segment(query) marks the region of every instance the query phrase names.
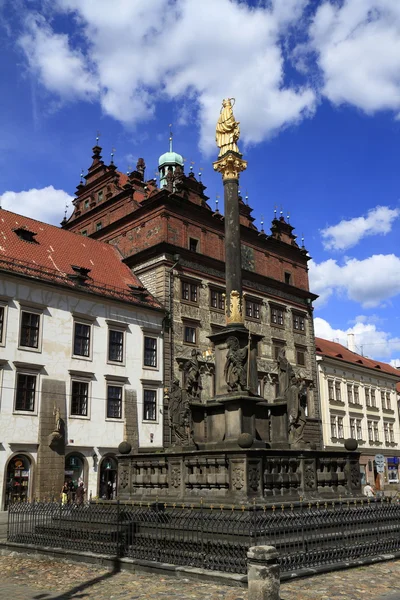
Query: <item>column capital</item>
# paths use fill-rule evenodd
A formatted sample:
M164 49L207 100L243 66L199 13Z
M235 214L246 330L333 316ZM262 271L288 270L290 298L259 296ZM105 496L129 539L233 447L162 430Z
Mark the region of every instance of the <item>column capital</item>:
M222 174L223 181L231 179L238 180L240 172L244 171L247 167L247 161L243 160L240 154L235 153L231 151L229 151L223 155L223 156L213 163L214 170Z

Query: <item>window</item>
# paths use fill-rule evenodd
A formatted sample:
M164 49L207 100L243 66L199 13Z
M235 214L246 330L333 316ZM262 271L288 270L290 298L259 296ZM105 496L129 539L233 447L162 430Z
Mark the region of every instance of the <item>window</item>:
M369 407L371 406L371 401L370 390L369 388L365 388L365 394L366 402L366 406Z
M87 198L84 202L84 207L86 210L89 206L89 201Z
M350 437L354 439L356 439L356 421L354 418L350 418Z
M368 436L369 442L372 442L373 440L373 430L372 421L368 420L367 424L368 430Z
M107 385L107 418L122 419L122 387L114 385Z
M197 335L196 327L185 325L184 328L184 342L188 344L196 344L196 339Z
M354 402L353 397L353 388L351 384L347 384L347 391L348 401L349 403L353 403Z
M386 392L386 409L391 410L391 397L390 392Z
M71 416L87 416L88 414L89 383L81 381L72 381L71 406Z
M336 420L336 416L331 415L330 419L331 429L331 437L333 438L337 438L337 431Z
M389 442L389 424L386 422L384 422L384 435L385 443L388 444Z
M156 368L157 366L157 338L149 337L144 337L144 366Z
M91 326L83 323L75 322L74 327L74 345L73 354L78 356L90 357L90 340Z
M5 308L4 306L0 306L0 344L4 344L5 340L4 341L5 325Z
M285 348L285 346L284 342L281 342L277 340L273 341L273 356L275 360L277 360L279 355L280 351Z
M148 421L156 421L156 391L154 390L144 389L143 404L143 420Z
M108 360L114 362L123 362L124 356L124 332L119 330L115 330L109 329L109 341Z
M198 250L198 240L194 238L189 238L189 247L190 251L195 252L199 251Z
M17 376L17 386L16 390L15 411L26 411L33 412L35 409L35 400L36 386L37 376L18 373Z
M371 389L371 405L372 407L376 407L376 400L375 389Z
M210 291L210 304L211 308L212 308L223 311L225 310L225 293L222 291L211 288Z
M296 348L296 361L297 365L301 366L305 366L306 364L306 353L304 349L302 349Z
M282 326L284 326L284 313L283 309L276 307L271 307L271 323L275 325Z
M305 332L305 320L304 316L297 314L293 314L293 329L296 331Z
M379 437L378 422L376 421L373 422L374 440L375 442L379 442Z
M335 395L336 401L341 401L341 385L339 381L336 381L335 384Z
M385 392L383 391L381 391L381 401L382 409L386 409L386 399Z
M182 281L182 296L181 294L182 299L189 302L196 303L198 302L198 285L194 283L191 283L186 281Z
M34 348L38 348L39 346L40 315L40 314L22 311L21 318L20 346Z
M329 400L333 400L335 399L334 392L334 383L332 380L328 380L328 392Z
M102 224L103 223L100 222L96 223L96 231L97 231L101 230L102 226Z
M285 283L289 284L287 285L292 285L292 274L287 272L285 272Z
M86 236L87 236L87 232L88 234L87 230L83 230L81 233L81 235Z
M246 317L249 318L253 319L260 320L260 303L256 301L245 300L245 309Z
M98 202L101 202L103 199L103 191L99 191L98 194Z
M359 386L355 385L354 386L353 390L354 394L354 403L359 405L360 404L359 395Z
M360 419L356 419L356 426L357 440L362 440L362 420Z
M394 443L395 442L394 435L394 428L393 423L389 423L389 433L390 443Z
M344 438L343 421L343 417L339 416L337 417L338 427L338 438L342 439Z

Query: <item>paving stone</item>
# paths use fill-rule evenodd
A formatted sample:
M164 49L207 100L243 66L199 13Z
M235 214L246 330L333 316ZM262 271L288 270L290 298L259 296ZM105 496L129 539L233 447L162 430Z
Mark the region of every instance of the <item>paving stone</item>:
M14 555L0 557L0 600L154 600L159 597L171 600L248 600L247 590L187 579L183 580L149 574L136 574L125 572L112 573L102 568L95 566L28 557ZM281 600L400 600L400 561L383 563L286 582L281 585Z

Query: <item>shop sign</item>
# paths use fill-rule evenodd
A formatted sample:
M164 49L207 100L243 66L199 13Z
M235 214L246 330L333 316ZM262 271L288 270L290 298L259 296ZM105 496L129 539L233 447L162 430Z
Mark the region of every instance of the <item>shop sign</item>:
M384 455L380 454L376 454L374 459L375 461L376 469L378 473L383 473L384 471L385 459Z

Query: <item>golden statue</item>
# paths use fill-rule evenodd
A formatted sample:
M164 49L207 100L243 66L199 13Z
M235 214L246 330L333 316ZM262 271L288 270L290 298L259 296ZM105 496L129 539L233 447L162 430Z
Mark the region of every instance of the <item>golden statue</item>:
M240 154L239 149L236 143L238 141L240 134L239 122L236 121L233 114L232 103L233 98L223 99L220 115L216 127L216 145L220 148L219 157L223 156L226 152L231 151Z

